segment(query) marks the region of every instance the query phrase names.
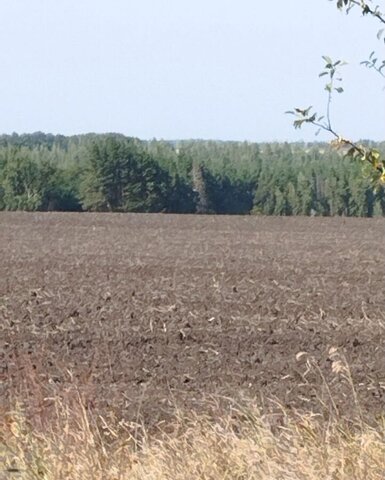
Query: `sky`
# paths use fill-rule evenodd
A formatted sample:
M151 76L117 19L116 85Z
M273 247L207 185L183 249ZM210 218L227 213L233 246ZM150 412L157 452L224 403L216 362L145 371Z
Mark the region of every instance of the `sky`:
M117 132L145 139L188 139L192 138L249 141L301 141L328 140L327 134L316 137L314 128L293 129L291 118L283 112L293 108L313 105L320 114L326 110L325 80L317 77L323 66L322 54L348 61L342 72L345 92L333 99L331 112L334 128L343 135L356 140L362 138L385 140L385 98L384 81L378 74L359 65L374 49L381 50L384 46L375 38L380 25L356 11L347 16L336 9L335 3L327 0L85 0L3 0L0 5L0 100L1 104L0 133L43 131L68 135L90 132Z

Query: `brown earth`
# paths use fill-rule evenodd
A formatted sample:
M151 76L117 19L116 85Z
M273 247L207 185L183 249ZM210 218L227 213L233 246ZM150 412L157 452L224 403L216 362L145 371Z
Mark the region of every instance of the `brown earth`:
M5 404L16 395L39 411L56 395L66 396L76 388L92 411L108 413L153 425L165 418L175 406L202 409L208 396L220 401L254 398L263 406L277 401L286 408L325 411L331 408L347 414L360 408L364 415L379 415L385 411L385 225L384 219L287 218L150 215L131 214L1 213L0 221L0 395ZM343 370L345 357L350 370Z

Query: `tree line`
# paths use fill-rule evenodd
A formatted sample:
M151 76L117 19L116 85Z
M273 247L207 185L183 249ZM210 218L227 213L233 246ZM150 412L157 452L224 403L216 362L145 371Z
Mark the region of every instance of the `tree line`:
M166 141L157 140L143 141L118 134L91 134L74 136L52 135L38 132L33 134L0 135L0 210L53 211L157 212L174 213L290 215L355 216L371 217L385 214L385 192L383 187L374 187L370 176L363 173L362 162L350 160L324 143L264 143L208 141L200 140ZM367 145L384 152L385 144L366 141Z

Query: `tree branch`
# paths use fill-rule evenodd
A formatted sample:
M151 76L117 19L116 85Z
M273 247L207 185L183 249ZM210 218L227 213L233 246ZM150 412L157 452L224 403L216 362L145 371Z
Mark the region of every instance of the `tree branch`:
M353 6L358 6L361 8L363 15L369 14L374 17L378 19L381 23L385 24L385 16L382 12L378 10L378 6L373 9L369 5L366 1L362 0L337 0L337 6L340 10L344 7L346 7L348 11Z

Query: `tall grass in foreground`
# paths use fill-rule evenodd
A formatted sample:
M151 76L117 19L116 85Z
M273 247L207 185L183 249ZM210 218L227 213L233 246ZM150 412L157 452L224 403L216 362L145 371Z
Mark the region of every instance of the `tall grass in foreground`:
M148 431L139 423L127 423L112 416L107 419L87 407L76 386L65 395L43 398L38 382L32 382L35 389L30 398L19 394L13 397L23 399L24 404L15 400L11 411L0 411L0 480L201 480L385 480L385 420L377 417L370 425L364 420L349 367L344 356L334 347L329 350L332 369L341 383L348 383L356 410L355 417L344 418L332 397L326 381L314 359L303 352L296 354L297 361L305 361L306 368L318 371L323 385L329 393L329 408L324 415L291 411L289 415L282 406L277 405L276 414L262 414L256 406L232 406L227 412L217 404L208 409L219 413L208 415L201 413L175 411L173 418ZM49 408L30 408L32 399L49 401Z
M322 421L315 415L282 415L280 424L273 427L256 409L234 410L214 421L208 417L191 413L187 415L176 414L173 420L162 429L149 434L142 428L134 438L126 424L119 422L113 425L107 423L104 419L91 417L80 400L76 407L68 408L57 400L55 416L45 431L31 428L19 407L3 416L0 432L0 479L95 480L155 480L232 479L290 480L295 479L350 480L354 479L371 480L385 478L385 457L384 426L379 425L375 428L362 424L348 427L346 422L336 419L328 422Z

